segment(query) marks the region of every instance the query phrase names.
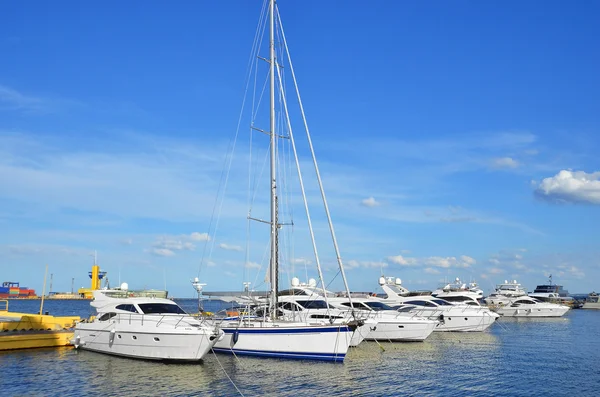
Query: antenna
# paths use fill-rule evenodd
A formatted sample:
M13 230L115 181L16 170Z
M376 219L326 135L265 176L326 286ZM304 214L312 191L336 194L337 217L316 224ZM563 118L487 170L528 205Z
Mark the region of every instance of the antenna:
M203 299L202 294L203 287L207 285L206 283L200 283L198 277L195 277L191 282L193 287L196 291L198 296L198 310L199 314L203 312L204 312L203 306L202 303Z

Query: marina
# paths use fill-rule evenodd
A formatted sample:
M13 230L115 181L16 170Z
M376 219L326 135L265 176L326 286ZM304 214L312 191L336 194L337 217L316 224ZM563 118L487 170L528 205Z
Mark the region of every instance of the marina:
M122 358L67 348L0 352L2 375L0 382L6 395L47 394L48 383L63 395L99 394L141 395L239 395L227 377L229 376L244 395L312 396L328 389L328 395L343 396L350 394L361 396L380 395L461 395L485 396L493 394L528 395L535 389L535 394L572 394L593 395L600 385L598 376L581 376L581 372L597 364L600 342L592 330L600 327L600 318L595 311L575 310L564 317L555 319L536 319L502 318L491 329L477 333L433 333L426 341L418 343L398 343L380 342L384 350L375 342L363 342L360 346L350 349L343 365L304 361L294 361L208 354L201 365L163 364ZM76 314L86 318L90 313L89 303L81 301L58 302L48 302L48 310L55 315ZM187 311L194 311L198 301L192 299L175 301ZM27 312L35 309L34 302L18 301L14 309ZM530 372L544 360L545 369L534 374ZM88 382L73 382L80 378L87 378ZM281 374L285 374L285 382L281 381Z
M9 62L0 65L0 180L5 188L0 193L0 278L0 331L0 390L2 395L118 396L512 396L597 395L600 388L600 313L598 251L595 236L600 195L597 82L598 5L576 4L517 5L441 3L434 6L392 1L372 4L259 0L234 2L132 3L108 5L11 5L0 47Z

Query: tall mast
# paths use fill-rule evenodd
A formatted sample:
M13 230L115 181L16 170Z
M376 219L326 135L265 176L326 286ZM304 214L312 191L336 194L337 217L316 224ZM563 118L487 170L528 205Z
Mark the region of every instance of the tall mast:
M269 8L270 18L270 167L271 189L270 193L271 197L271 237L270 274L272 315L275 317L276 313L278 284L277 279L278 254L277 251L277 234L278 228L277 211L276 170L276 163L275 108L275 62L274 23L274 6L275 0L270 0Z

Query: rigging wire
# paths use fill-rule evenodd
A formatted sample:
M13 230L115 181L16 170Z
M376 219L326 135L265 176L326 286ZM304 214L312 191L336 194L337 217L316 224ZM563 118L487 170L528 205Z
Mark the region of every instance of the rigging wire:
M248 90L251 79L252 64L256 48L260 46L260 38L259 33L263 24L262 21L266 21L267 0L265 0L259 18L259 22L255 34L251 51L249 57L247 69L247 75L242 103L238 119L235 135L230 141L227 152L231 154L225 157L224 162L227 166L222 170L219 184L208 229L208 238L205 242L198 271L198 277L200 278L201 271L205 256L207 247L210 240L210 232L214 218L216 208L219 201L219 193L223 187L218 211L209 252L208 259L212 258L212 252L213 252L223 203L235 150L237 139L239 135L240 127L243 116L246 101L248 94ZM225 178L223 184L223 175L225 172Z
M298 85L294 71L290 53L287 44L283 27L281 24L281 20L278 7L276 7L277 17L279 20L279 25L281 29L281 33L287 56L294 85L296 92L301 115L304 123L307 138L314 165L316 175L322 198L324 207L328 222L332 240L339 268L350 303L352 306L352 301L350 296L350 292L346 276L344 270L340 251L337 242L337 240L328 205L319 170L313 145L300 94Z

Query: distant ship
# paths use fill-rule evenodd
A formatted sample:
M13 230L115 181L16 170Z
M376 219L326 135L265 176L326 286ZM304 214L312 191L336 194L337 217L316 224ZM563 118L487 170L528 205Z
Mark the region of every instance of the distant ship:
M20 287L19 282L14 282L8 281L3 283L0 289L0 299L33 299L37 297L35 290L24 287Z
M559 303L571 306L575 305L575 300L569 296L569 292L561 285L553 284L552 279L552 275L550 275L547 284L539 285L535 288L534 292L527 294L531 297L542 301L555 303Z

